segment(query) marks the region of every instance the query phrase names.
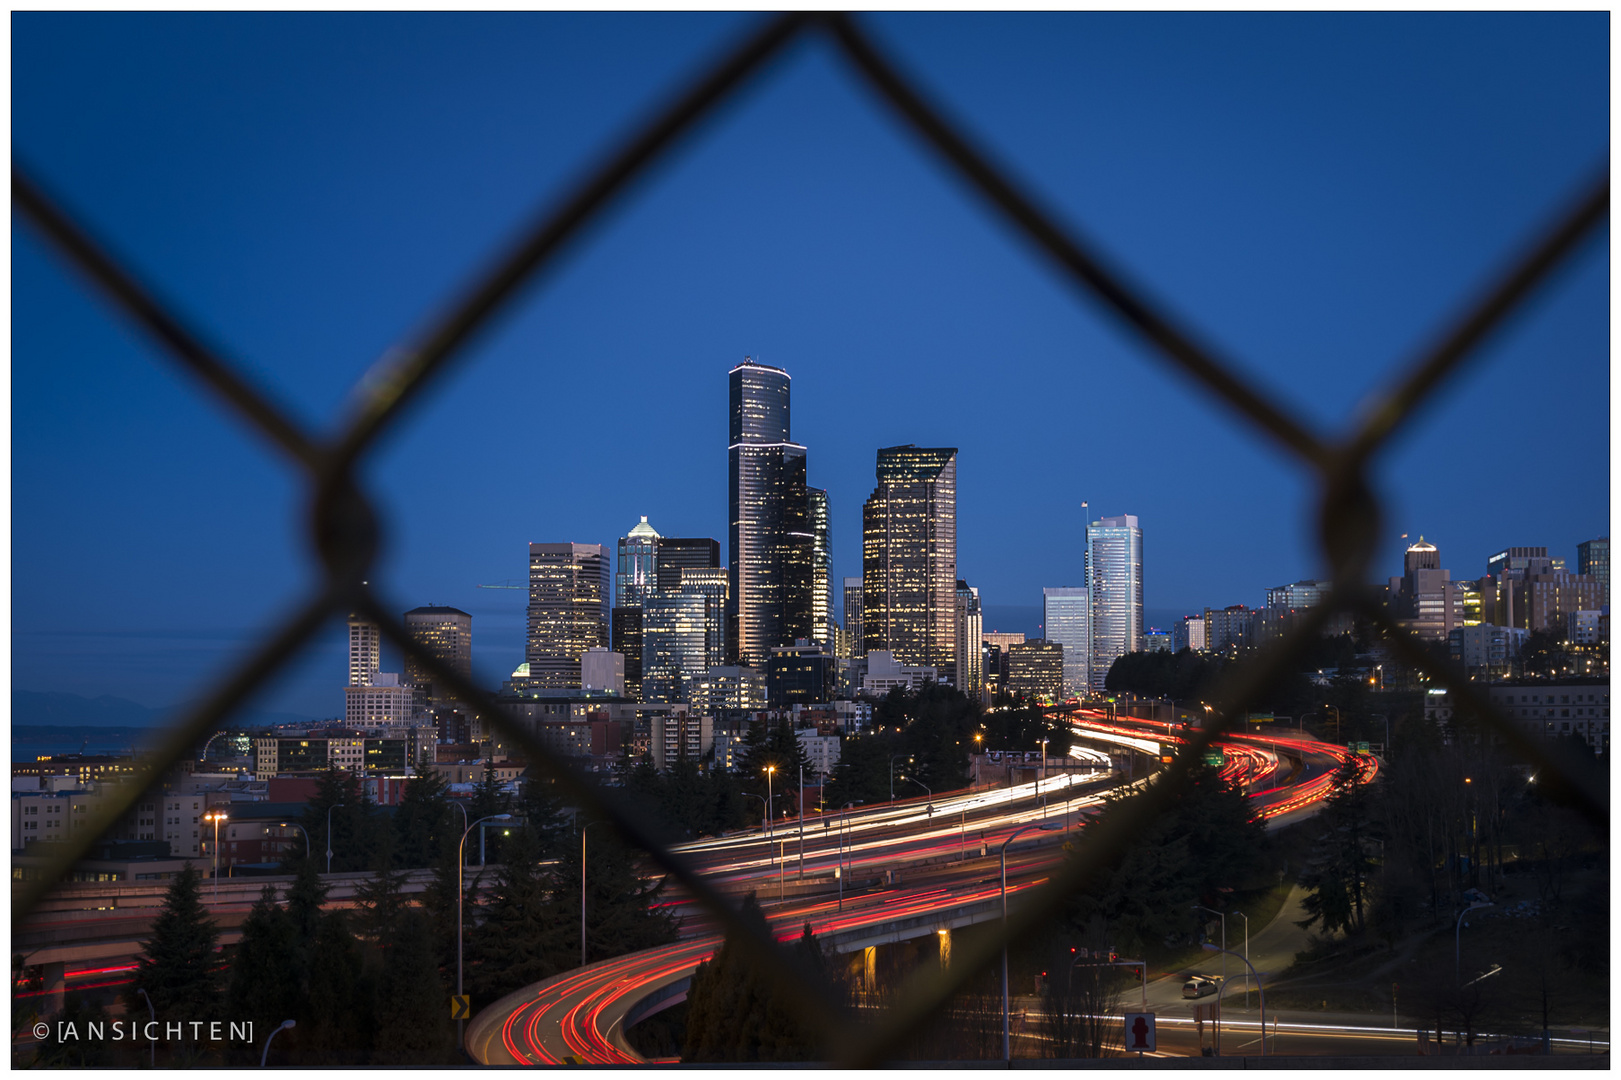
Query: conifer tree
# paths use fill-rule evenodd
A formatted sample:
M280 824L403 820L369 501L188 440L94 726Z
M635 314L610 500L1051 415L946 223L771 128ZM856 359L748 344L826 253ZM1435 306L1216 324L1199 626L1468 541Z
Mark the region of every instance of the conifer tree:
M376 1027L371 1064L424 1066L449 1063L453 1042L453 1033L446 1006L449 991L441 977L431 941L429 918L420 911L406 910L397 924L396 932L383 957L375 1015Z
M798 1010L782 990L778 973L762 970L733 930L712 959L701 965L693 975L682 1060L688 1062L801 1061L825 1057L825 1048L798 1016ZM828 968L808 922L794 950L808 977L826 980ZM746 900L740 915L766 933L765 920L752 893Z
M396 867L410 869L432 866L448 836L457 830L454 822L459 820L449 804L448 785L443 775L420 766L407 782L393 816L393 862Z
M525 830L517 830L508 840L508 858L503 862L485 899L476 909L469 901L464 932L465 987L484 1005L525 985L550 977L564 968L558 963L567 924L540 869L536 842ZM577 918L578 900L573 907Z
M241 927L241 938L232 958L226 1013L233 1019L253 1021L255 1031L271 1031L286 1019L296 1019L302 1010L302 988L291 920L276 902L275 887L266 885ZM237 1047L237 1064L253 1064L252 1047Z
M312 1065L358 1065L366 1062L370 1047L370 1033L374 1030L369 999L361 984L361 955L344 911L335 910L320 916L310 965L305 1012L295 1029L301 1062Z
M145 989L161 1022L209 1021L218 1018L220 982L216 949L218 933L215 923L207 915L200 898L200 874L190 864L171 881L161 910L137 959L135 974L125 995L126 1006L145 1015L146 1006L138 991Z

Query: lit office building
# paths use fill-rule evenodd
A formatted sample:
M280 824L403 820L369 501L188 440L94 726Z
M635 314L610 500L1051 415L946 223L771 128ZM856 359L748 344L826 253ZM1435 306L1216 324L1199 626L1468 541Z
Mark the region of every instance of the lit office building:
M612 614L611 649L624 658L624 693L633 700L640 700L642 645L642 606L644 597L657 586L661 537L649 524L646 516L642 516L639 523L618 541Z
M683 590L675 592L659 592L646 598L643 609L642 701L650 703L685 702L688 683L709 669L705 638L707 620L707 598L697 590Z
M609 617L610 554L605 545L569 543L530 544L530 583L525 657L532 687L539 689L578 689L581 685L581 656L589 648L610 646Z
M657 587L667 592L682 588L682 573L686 570L713 570L721 568L719 542L711 538L691 538L663 537L657 542L658 560Z
M1092 520L1086 528L1085 575L1092 605L1091 650L1088 674L1093 691L1101 692L1111 666L1121 656L1137 649L1143 628L1143 535L1136 515L1123 515Z
M1177 653L1187 648L1198 653L1206 650L1206 626L1204 615L1186 615L1172 627L1172 649Z
M955 687L973 699L978 699L984 686L983 657L983 619L978 590L959 579L957 583L956 673Z
M404 622L408 634L438 660L471 682L471 615L453 607L423 606L404 613ZM430 705L452 701L454 696L433 679L424 666L407 654L404 664L405 681L423 690Z
M862 606L862 577L843 577L843 601L844 629L851 642L849 655L856 658L866 655L863 647Z
M1087 697L1091 688L1088 665L1092 650L1090 641L1092 612L1089 590L1084 587L1043 588L1043 622L1046 641L1062 645L1063 665L1060 695L1065 699Z
M825 489L807 488L807 522L812 539L811 560L811 602L812 618L811 641L831 650L835 644L834 627L834 599L831 575L830 516L828 495Z
M1426 640L1447 642L1456 623L1455 595L1449 571L1440 567L1438 549L1421 538L1409 547L1404 557L1404 576L1389 579L1389 604L1395 617L1417 636Z
M348 621L349 645L348 686L369 686L380 667L380 626L352 613Z
M863 650L890 652L902 664L930 666L949 674L955 671L956 633L956 450L952 448L922 448L907 444L877 451L877 487L865 504L863 526Z
M693 711L717 716L754 711L767 708L767 678L764 669L736 666L716 666L688 683L688 695Z
M1253 647L1256 643L1254 632L1257 612L1244 605L1233 605L1223 609L1205 609L1203 620L1206 650L1215 653L1232 652Z
M772 647L812 635L812 537L807 520L806 448L790 441L790 377L785 371L747 359L729 373L729 593L725 635L730 658L741 663L766 663Z
M1008 693L1022 695L1028 700L1052 702L1061 699L1064 676L1064 650L1062 645L1040 639L1031 639L1011 646L1009 652Z

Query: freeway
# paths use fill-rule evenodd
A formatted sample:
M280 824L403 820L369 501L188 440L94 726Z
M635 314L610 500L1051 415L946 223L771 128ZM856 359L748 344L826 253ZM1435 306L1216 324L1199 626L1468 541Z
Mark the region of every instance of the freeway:
M1058 826L1059 833L1034 834L1038 840L1063 839L1102 805L1107 790L1123 781L1089 768L1049 778L1038 796L1036 783L861 809L807 831L802 877L797 833L779 829L773 838L735 836L683 845L682 851L729 888L757 888L776 876L780 901L765 906L772 929L782 941L796 938L807 921L818 936L910 924L906 934L915 937L920 916L938 916L942 924L999 896L992 851L1016 828L1045 820ZM643 1003L673 1004L683 996L682 982L720 946L720 932L712 919L694 909L683 922L681 942L598 962L525 988L479 1011L468 1031L468 1051L476 1061L489 1064L636 1063L642 1060L624 1039L624 1027L650 1011ZM1305 738L1231 736L1220 741L1223 777L1245 786L1271 828L1310 812L1330 791L1333 772L1352 755L1343 748ZM1096 761L1093 743L1140 752L1186 738L1181 728L1087 711L1071 714L1082 761ZM1009 892L1014 896L1044 881L1064 852L1051 843L1009 854ZM905 885L889 873L886 887L835 900L826 894L836 881L851 884L887 867L905 866ZM1362 780L1371 780L1378 767L1374 758L1358 758ZM794 864L796 892L790 897L787 883L790 858Z

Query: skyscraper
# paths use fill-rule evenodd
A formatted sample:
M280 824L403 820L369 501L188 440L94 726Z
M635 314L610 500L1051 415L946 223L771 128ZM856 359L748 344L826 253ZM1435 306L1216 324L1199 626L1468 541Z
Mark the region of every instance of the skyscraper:
M806 448L790 441L790 377L785 371L746 359L730 372L729 471L729 587L726 638L730 657L737 662L764 665L773 646L812 636L811 580L813 539L807 521Z
M956 688L973 699L979 698L983 685L983 621L978 590L959 578L956 591L957 606L956 617L956 673L954 683Z
M349 638L349 657L348 686L371 686L380 668L380 627L353 613L348 620Z
M1608 566L1609 562L1608 537L1603 537L1579 543L1577 547L1577 573L1589 576L1600 582L1605 590L1606 604L1608 599Z
M858 658L865 655L863 643L862 592L862 577L843 577L843 613L844 629L852 644L851 651L854 657Z
M811 640L831 651L834 643L834 601L831 577L830 524L829 500L825 489L807 488L807 522L812 539L811 562L811 595L812 619Z
M687 701L692 683L711 668L721 666L724 660L724 627L727 574L718 568L688 568L681 569L680 588L655 590L644 601L642 672L644 702L657 703Z
M932 666L947 674L955 671L956 643L956 449L904 446L879 449L877 456L877 486L865 504L863 519L863 651L888 651L903 665Z
M1090 593L1086 587L1043 588L1043 622L1046 641L1061 644L1063 655L1061 694L1065 698L1087 696L1090 687L1089 664L1092 650L1091 639L1092 615Z
M1092 614L1091 653L1088 676L1094 692L1102 692L1110 667L1122 655L1136 650L1143 627L1143 537L1136 515L1098 518L1088 524L1085 558L1085 575L1090 594Z
M471 681L471 615L453 607L423 606L404 613L404 621L407 632L436 658ZM405 681L423 691L429 704L435 704L451 700L452 696L446 688L441 687L415 659L407 654L404 665Z
M657 586L662 538L649 524L646 516L642 516L639 523L618 541L611 634L612 650L624 658L624 689L626 696L633 700L640 700L643 620L643 601Z
M609 610L610 556L607 546L596 544L561 543L550 544L530 543L530 589L525 656L533 686L546 689L578 689L581 684L580 656L589 648L609 646Z
M719 542L711 538L692 538L664 537L658 541L658 588L668 591L682 588L683 571L689 569L721 569Z
M1455 594L1448 570L1441 568L1438 549L1421 538L1409 547L1404 556L1404 573L1402 577L1391 577L1389 584L1389 601L1397 618L1421 639L1447 642L1456 621Z

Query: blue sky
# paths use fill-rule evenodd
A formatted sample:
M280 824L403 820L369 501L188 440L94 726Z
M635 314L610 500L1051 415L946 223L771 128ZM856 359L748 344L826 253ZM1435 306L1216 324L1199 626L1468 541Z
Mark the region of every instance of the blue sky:
M1084 498L1096 514L1137 513L1145 530L1147 607L1163 611L1264 601L1264 588L1319 572L1309 477L1072 288L942 168L824 43L805 41L706 125L525 292L366 463L391 531L377 578L401 607L451 603L475 614L475 666L492 682L521 660L522 594L473 587L523 575L528 541L613 542L645 513L663 534L725 537L725 372L747 353L794 374L794 437L808 446L810 481L831 491L836 577L859 573L859 517L880 445L959 446L959 570L994 608L1039 605L1042 586L1077 583ZM1338 431L1608 162L1608 14L870 15L867 24L944 107L1108 259L1294 411ZM211 339L310 425L330 431L366 369L450 302L485 262L756 18L748 15L17 14L13 14L13 154ZM86 289L24 224L13 225L13 685L171 704L197 694L312 585L304 496L290 471ZM1602 235L1584 247L1378 460L1388 512L1378 575L1399 571L1402 532L1433 539L1455 576L1478 576L1497 547L1540 543L1573 561L1576 542L1608 533L1608 247ZM324 716L341 706L341 636L335 626L262 704Z

